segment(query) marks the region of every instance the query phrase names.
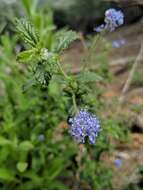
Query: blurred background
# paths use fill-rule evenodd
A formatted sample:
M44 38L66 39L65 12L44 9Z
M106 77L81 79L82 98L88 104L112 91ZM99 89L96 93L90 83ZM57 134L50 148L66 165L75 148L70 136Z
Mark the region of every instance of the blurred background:
M65 0L40 0L42 1L38 1L39 6L43 7L44 5L45 9L49 9L53 10L53 14L54 22L58 28L62 27L67 26L73 29L84 32L85 33L93 33L93 28L97 25L98 25L103 22L104 18L104 13L107 8L112 7L117 8L121 8L123 11L125 15L125 24L132 24L138 21L142 18L143 10L142 12L143 6L142 0L130 0L132 1L127 0L123 1L124 0L105 0L101 1L89 0L90 1L82 0L84 1L76 0L71 0L73 1ZM11 16L21 16L25 13L24 12L20 6L21 2L20 1L12 0L1 0L1 31L4 26L4 21L10 21ZM7 10L9 14L6 14L8 13L3 11L6 9Z
M143 58L140 54L143 40L143 0L33 0L0 0L0 190L45 190L143 190ZM23 85L28 77L28 68L23 64L17 63L16 58L17 54L27 48L20 40L16 32L15 25L15 18L22 18L26 17L31 19L46 47L50 50L55 39L55 35L64 28L73 30L78 32L81 37L81 40L74 42L69 49L65 51L62 57L63 68L67 71L71 71L76 74L80 69L86 56L88 56L87 64L90 69L95 71L103 77L104 82L88 87L93 90L85 99L91 107L92 111L97 113L101 121L103 128L103 135L100 136L96 146L80 147L72 141L68 133L67 118L68 107L69 103L67 98L63 97L58 83L53 80L47 89L36 87L26 86L27 91L23 93ZM104 23L104 13L109 8L114 8L123 11L125 18L124 25L112 33L103 34L103 39L90 49L89 48L97 37L95 30L96 27ZM118 109L118 100L121 96L123 87L136 60L138 56L140 56L140 63L133 77L129 88L124 99L124 105ZM81 156L80 149L84 150Z

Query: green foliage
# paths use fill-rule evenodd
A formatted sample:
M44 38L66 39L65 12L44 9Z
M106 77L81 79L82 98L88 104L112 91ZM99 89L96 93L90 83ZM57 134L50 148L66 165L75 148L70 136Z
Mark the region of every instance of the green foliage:
M102 76L104 80L104 82L108 82L111 81L112 77L112 76L109 69L109 55L111 48L109 43L103 36L97 35L95 37L91 38L89 36L89 40L90 44L88 48L88 52L87 53L82 61L84 65L84 69L85 68L91 67L90 68L95 71L94 72L98 73L98 75Z
M56 27L55 26L53 23L53 13L49 8L49 6L42 6L40 2L37 0L32 0L30 1L26 0L22 0L21 3L23 6L26 17L32 22L36 30L39 34L41 43L46 47L49 49L51 49L51 45L53 40L54 40L54 35L53 31L54 31Z
M12 24L14 20L15 17L19 15L19 6L16 1L2 0L0 2L0 34L4 32L7 28L7 32L11 32L13 27Z
M34 15L37 9L38 1L39 0L29 0L31 1L27 0L22 0L21 2L25 10L28 15L28 16L32 16L33 13Z
M23 52L18 55L17 60L21 62L27 62L30 64L33 76L30 80L33 84L38 83L44 86L48 85L53 75L57 73L58 74L62 74L64 73L61 67L59 62L60 60L60 54L66 49L67 49L72 42L79 38L77 34L74 32L65 30L60 32L56 35L55 34L55 39L53 42L53 46L52 51L50 51L40 42L39 35L35 30L31 23L27 20L26 19L22 20L17 20L16 25L17 32L18 32L26 43L32 47L30 50L27 50ZM57 69L59 66L59 72L58 69ZM29 83L28 81L28 85L29 87Z
M63 31L58 32L58 34L54 37L56 37L56 41L54 45L53 46L53 51L56 53L61 53L68 48L71 43L79 38L79 36L75 33L77 32L63 30Z
M82 83L86 83L97 82L102 80L102 77L101 77L95 73L90 71L83 71L85 72L81 72L81 73L77 75L77 80L81 82Z
M39 38L38 33L34 30L36 29L32 26L31 22L25 19L18 20L17 18L16 23L16 28L19 33L21 37L27 44L33 46L31 47L35 47L38 44L39 40Z
M29 91L23 94L21 90L21 84L24 82L26 74L23 75L24 70L19 67L21 66L15 63L15 58L12 48L11 56L9 55L11 62L5 62L5 59L10 52L8 51L3 52L3 56L0 60L0 83L4 83L4 96L0 96L0 124L1 128L0 135L0 155L1 153L0 162L0 187L4 189L32 189L38 188L42 190L47 187L51 189L56 188L56 184L62 188L68 189L62 182L57 179L68 165L68 160L70 160L70 156L75 154L76 149L73 149L74 145L69 146L70 151L67 152L67 156L63 157L65 150L62 151L63 138L60 142L52 142L48 139L56 138L53 133L54 126L58 126L58 123L65 118L64 103L66 100L62 99L59 92L56 96L52 96L53 92L51 92L46 89L34 89L30 88ZM38 139L38 137L41 133L45 135L45 141L43 142ZM8 66L12 73L7 74L5 70ZM7 41L12 45L12 40L7 37ZM51 88L53 89L55 85L51 83ZM55 182L55 187L53 184L53 179ZM13 43L13 49L16 44Z

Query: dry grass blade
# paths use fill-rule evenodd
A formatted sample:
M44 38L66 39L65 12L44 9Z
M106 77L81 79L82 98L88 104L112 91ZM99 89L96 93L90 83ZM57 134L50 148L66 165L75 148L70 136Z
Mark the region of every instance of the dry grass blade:
M121 95L119 99L120 104L122 104L124 102L126 94L129 89L133 79L133 77L135 73L137 68L141 61L143 61L143 41L138 55L134 63L130 72L127 80L123 88Z

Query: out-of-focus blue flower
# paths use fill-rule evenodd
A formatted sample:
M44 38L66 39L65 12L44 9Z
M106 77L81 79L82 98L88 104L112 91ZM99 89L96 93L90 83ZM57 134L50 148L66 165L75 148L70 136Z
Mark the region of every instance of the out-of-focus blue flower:
M114 160L114 163L117 168L120 168L122 165L122 160L119 158L118 158Z
M45 140L45 135L44 134L40 134L38 137L38 140L42 142L43 141Z
M124 15L122 11L121 10L117 10L113 8L106 10L105 14L105 18L104 20L105 24L102 24L102 25L95 28L95 31L100 32L104 30L113 31L118 27L122 25L123 25L124 21Z
M116 30L114 29L120 26L124 23L124 13L123 15L122 11L118 10L120 11L110 8L112 9L108 9L105 13L105 24L106 22L105 28L106 28L110 31Z
M121 40L116 40L112 42L112 47L115 48L119 48L126 44L126 40L124 39L119 39Z
M87 137L88 137L90 144L95 144L96 138L101 130L100 124L98 119L96 117L85 110L81 110L74 116L76 117L70 118L69 123L70 121L70 129L69 131L71 135L76 141L78 143L85 143L86 136Z

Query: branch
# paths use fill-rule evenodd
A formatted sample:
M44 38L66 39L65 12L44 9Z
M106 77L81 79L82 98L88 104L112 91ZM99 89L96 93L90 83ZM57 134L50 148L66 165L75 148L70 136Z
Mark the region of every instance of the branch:
M129 89L133 79L133 77L140 62L142 61L143 57L143 41L142 43L139 54L138 55L134 63L130 72L127 80L123 88L121 95L119 99L120 104L122 104L124 102L126 94Z

